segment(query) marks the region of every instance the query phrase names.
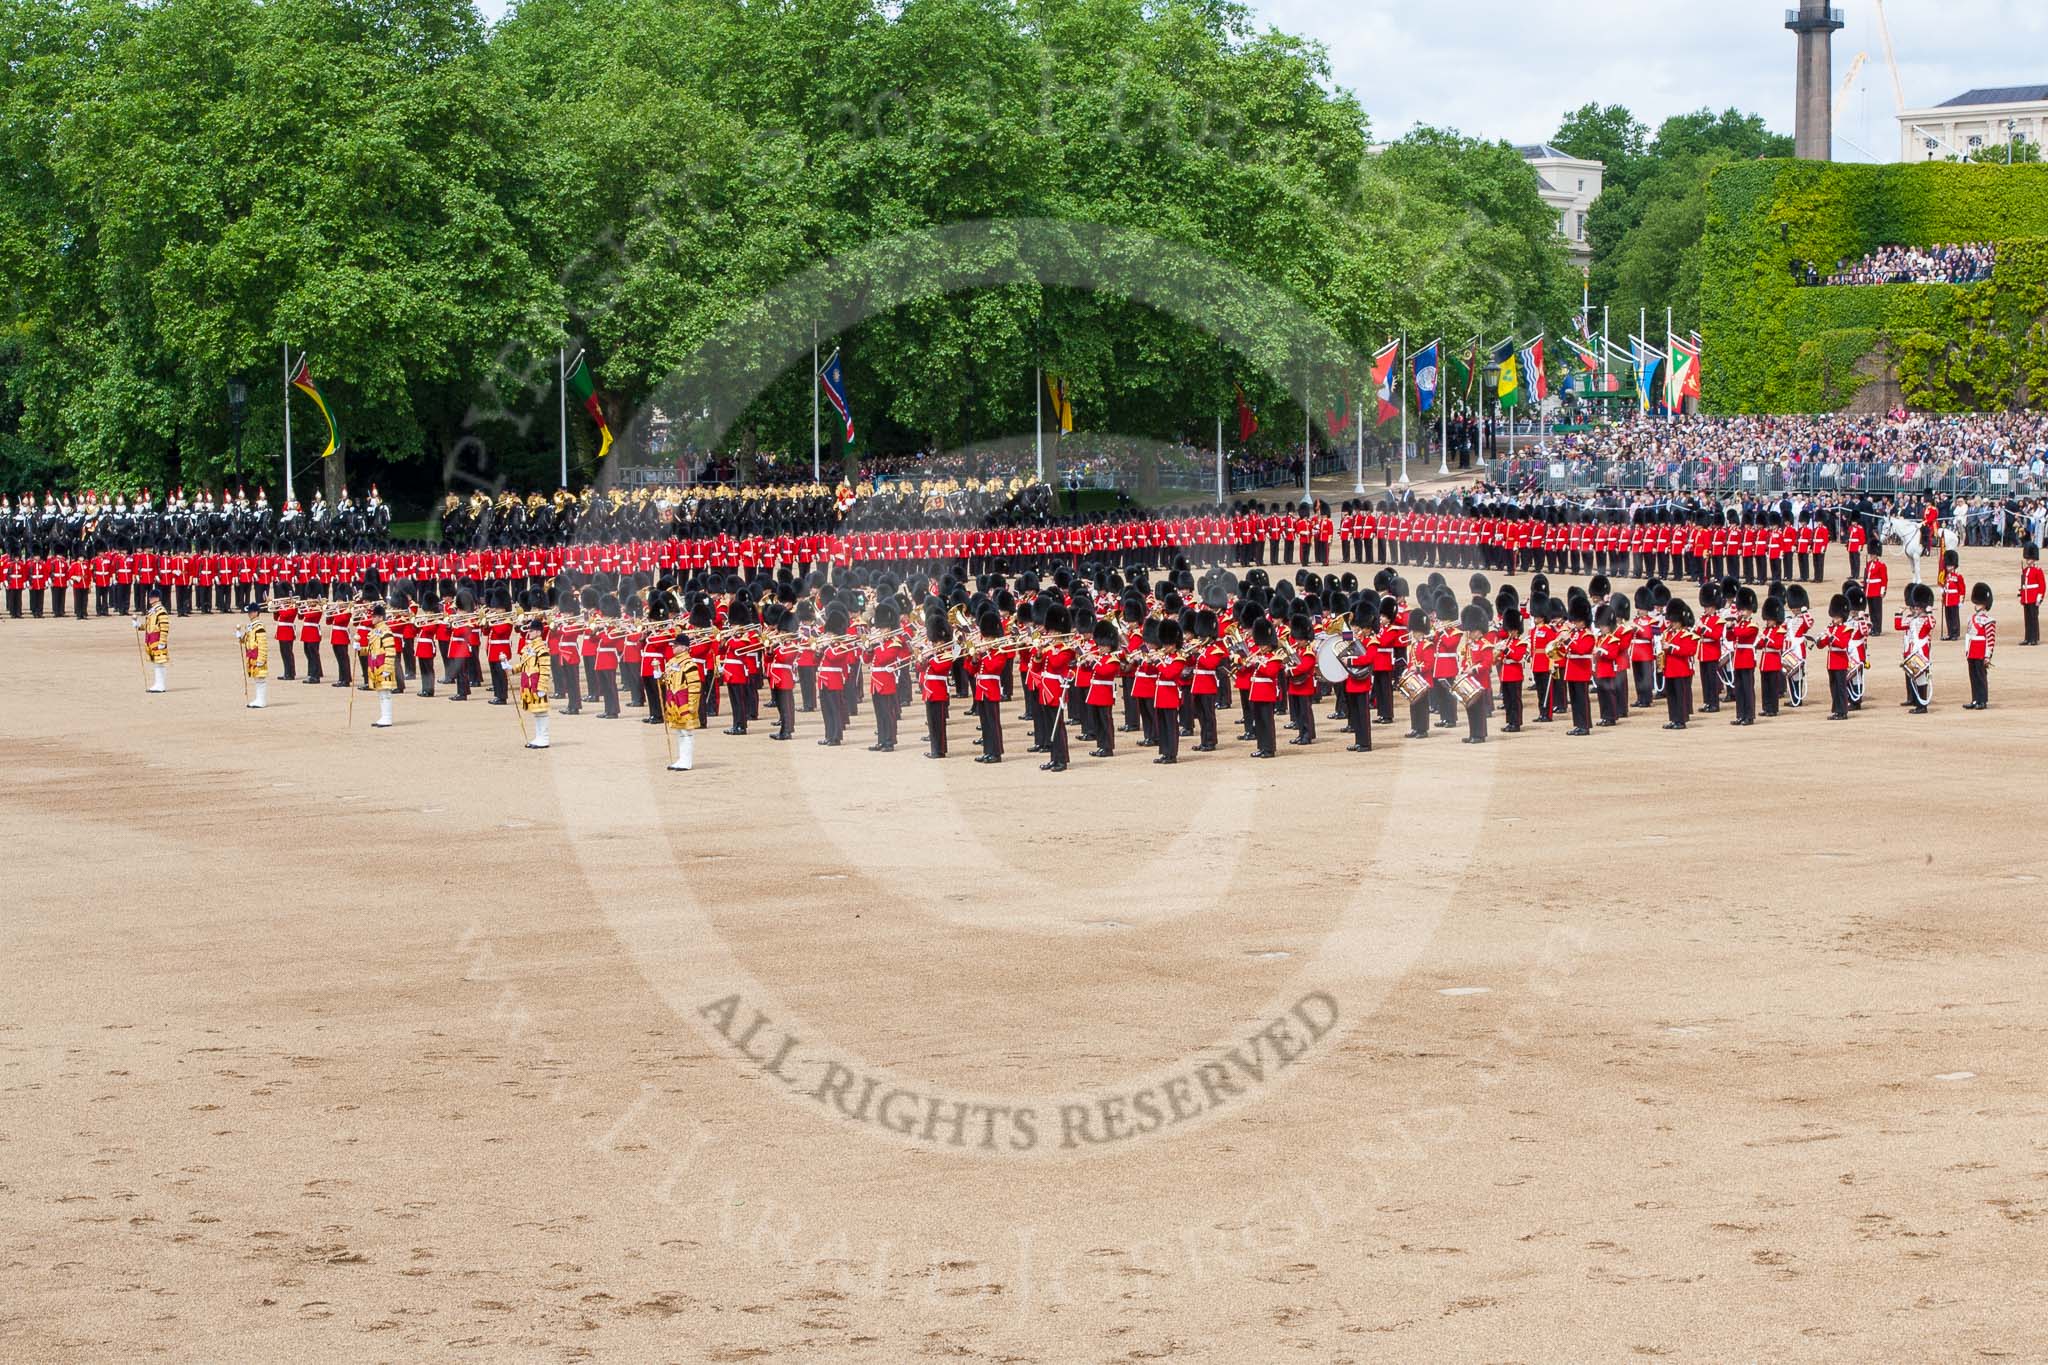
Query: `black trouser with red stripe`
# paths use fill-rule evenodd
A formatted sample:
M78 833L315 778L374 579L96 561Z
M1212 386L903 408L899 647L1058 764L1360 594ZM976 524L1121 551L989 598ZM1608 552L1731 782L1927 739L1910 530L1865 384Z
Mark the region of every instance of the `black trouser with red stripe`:
M1589 691L1589 683L1584 681L1569 681L1565 685L1569 700L1569 706L1574 729L1583 730L1590 730L1592 718Z
M1088 707L1092 717L1096 748L1104 756L1115 756L1115 730L1111 704L1099 704ZM1209 724L1212 734L1214 726L1212 697Z
M1275 721L1276 701L1253 701L1248 703L1249 707L1256 752L1270 756L1276 752L1277 739Z
M1157 727L1159 758L1171 761L1177 759L1180 738L1179 707L1173 707L1158 711L1160 723ZM1054 755L1054 762L1065 763L1065 744L1061 739Z
M941 759L947 755L947 735L949 700L931 701L925 702L928 736L928 752ZM789 700L789 693L785 690L777 694L785 710L784 728L788 729L793 723L786 710Z
M1506 727L1510 729L1520 729L1523 719L1523 688L1520 680L1503 680L1500 685L1503 714Z
M1347 689L1343 694L1349 729L1357 746L1366 750L1371 750L1372 695L1369 690L1356 691Z
M980 720L983 756L999 758L1003 756L1003 743L1001 719L1001 700L975 701L975 709Z

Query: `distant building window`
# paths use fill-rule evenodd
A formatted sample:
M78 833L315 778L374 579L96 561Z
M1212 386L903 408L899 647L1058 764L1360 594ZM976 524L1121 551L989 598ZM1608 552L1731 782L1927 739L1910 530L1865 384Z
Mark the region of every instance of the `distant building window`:
M1585 189L1585 181L1583 177L1578 179L1578 191L1583 193Z
M1586 214L1579 211L1576 215L1575 230L1575 240L1585 241L1585 224Z

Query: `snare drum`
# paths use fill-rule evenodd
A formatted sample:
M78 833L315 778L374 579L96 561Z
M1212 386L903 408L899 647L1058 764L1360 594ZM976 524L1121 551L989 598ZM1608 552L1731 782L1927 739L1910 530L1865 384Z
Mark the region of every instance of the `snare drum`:
M1403 699L1412 703L1426 695L1430 687L1429 680L1418 670L1411 668L1403 673L1396 685L1396 689Z
M1469 707L1480 699L1488 695L1488 689L1473 673L1460 676L1452 682L1451 688L1454 695L1460 703Z
M1925 656L1915 653L1905 655L1902 659L1902 668L1907 677L1916 682L1926 677L1931 671L1931 664Z

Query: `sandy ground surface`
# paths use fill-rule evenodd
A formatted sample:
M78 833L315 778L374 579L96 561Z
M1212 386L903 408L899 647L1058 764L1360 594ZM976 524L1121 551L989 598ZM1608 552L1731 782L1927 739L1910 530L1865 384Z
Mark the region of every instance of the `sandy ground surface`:
M2018 648L2017 554L1974 551L2006 628L1989 714L1964 714L1959 646L1939 647L1935 714L1904 714L1887 635L1865 712L1838 726L1813 707L1744 732L1714 722L1671 736L1653 715L1579 741L1546 726L1475 749L1440 738L1353 756L1331 741L1254 764L1239 744L1164 771L1137 750L1054 777L1027 760L979 767L957 716L950 762L817 746L703 735L693 774L665 774L658 728L558 717L552 753L524 752L510 710L405 696L385 733L335 690L274 683L271 710L244 712L227 619L178 622L170 693L148 697L123 623L5 622L6 989L0 993L0 1356L16 1359L1335 1360L2048 1358L2048 1011L2038 779L2048 746L2048 651Z

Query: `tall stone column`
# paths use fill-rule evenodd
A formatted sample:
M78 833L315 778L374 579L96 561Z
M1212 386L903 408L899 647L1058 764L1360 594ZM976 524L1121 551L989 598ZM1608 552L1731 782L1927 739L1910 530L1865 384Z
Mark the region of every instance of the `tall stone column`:
M1832 87L1831 34L1845 26L1841 9L1830 9L1824 0L1800 0L1799 9L1787 11L1785 27L1797 35L1795 126L1795 156L1800 159L1827 161L1832 157Z

